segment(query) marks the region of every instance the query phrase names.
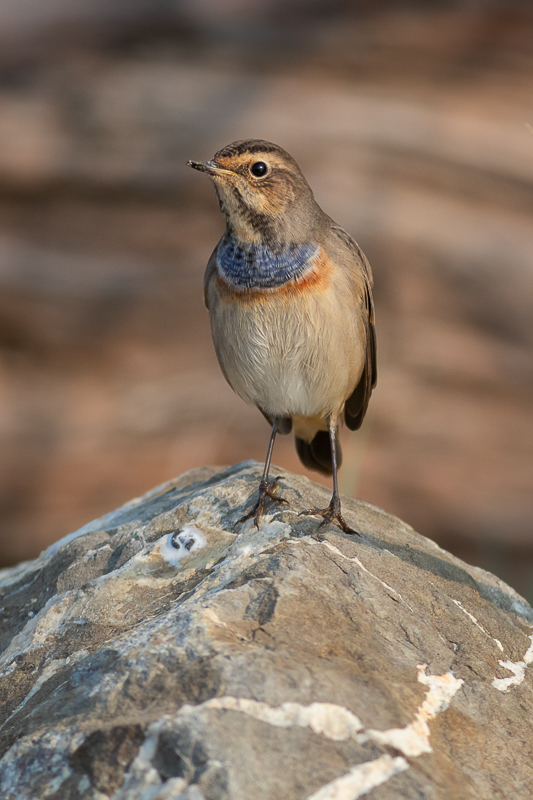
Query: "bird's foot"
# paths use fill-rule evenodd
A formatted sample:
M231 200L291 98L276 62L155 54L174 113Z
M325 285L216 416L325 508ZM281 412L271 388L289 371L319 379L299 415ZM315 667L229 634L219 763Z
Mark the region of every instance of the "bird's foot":
M316 509L306 510L299 512L299 515L315 515L324 517L319 528L332 522L337 522L344 532L353 535L361 535L358 531L348 526L341 514L341 505L340 496L334 494L328 507L324 509Z
M269 498L277 502L288 503L287 499L277 496L275 493L278 487L278 483L275 478L270 484L267 480L261 480L259 487L259 496L258 500L250 512L245 515L238 520L237 524L247 521L253 517L255 526L259 529L260 520L263 514L267 498Z

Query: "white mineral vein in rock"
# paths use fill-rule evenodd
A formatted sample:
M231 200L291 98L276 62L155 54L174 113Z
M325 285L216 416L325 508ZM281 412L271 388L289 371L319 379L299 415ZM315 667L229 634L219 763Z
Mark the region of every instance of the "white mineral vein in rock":
M393 758L389 755L384 755L373 761L367 762L352 767L348 773L330 782L307 798L310 800L355 800L368 792L372 789L384 783L395 775L408 769L409 763L402 757Z
M196 713L201 709L232 710L241 712L259 720L278 727L298 726L311 728L314 732L335 741L343 741L355 737L364 729L360 719L346 708L335 704L315 702L306 707L296 703L287 702L278 707L271 706L266 703L244 698L225 696L218 698L213 698L198 706L185 705L180 709L179 714L187 715ZM418 680L430 689L417 712L414 721L404 728L395 728L383 731L370 729L357 738L362 741L371 740L381 744L389 744L411 758L431 751L429 721L448 707L449 703L464 681L455 677L452 672L439 676L426 675L426 664L418 665Z
M200 708L238 711L261 721L277 727L290 727L295 726L311 728L315 733L320 734L333 741L344 741L354 737L363 727L360 719L346 708L335 704L315 702L306 707L298 703L287 702L278 707L271 706L266 703L244 698L226 696L211 699L198 706L184 705L180 710L179 714L194 714Z
M464 682L461 678L457 680L451 671L441 676L426 675L426 664L417 665L418 673L418 680L430 688L422 704L419 708L412 723L403 728L395 728L383 731L368 729L366 733L367 737L376 743L390 745L401 752L406 756L414 757L431 752L429 721L447 708L451 700Z
M412 612L413 610L397 590L369 571L357 557L350 557L346 555L339 549L327 541L321 542L321 544L344 559L354 563L362 569L366 573L379 582L383 587L397 596L401 602L409 608Z
M493 639L493 640L503 653L503 647L500 641L491 636L485 629L478 621L475 616L465 609L463 605L457 599L452 599L452 602L460 608L483 633Z
M525 677L525 671L527 666L533 662L533 634L528 637L531 643L522 661L516 662L498 660L500 665L513 673L512 677L500 679L494 678L492 682L492 686L500 691L505 692L512 686L521 684Z

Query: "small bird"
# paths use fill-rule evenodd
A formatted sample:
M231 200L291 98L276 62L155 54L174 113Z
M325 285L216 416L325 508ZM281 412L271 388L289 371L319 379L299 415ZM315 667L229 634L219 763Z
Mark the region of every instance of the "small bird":
M204 162L190 161L186 164L211 176L227 227L209 259L204 278L204 300L209 311L213 341L221 370L232 389L247 403L256 405L272 427L257 504L239 522L252 518L258 528L268 498L280 502L287 502L276 494L277 482L270 483L268 477L276 433L288 434L293 428L297 453L305 467L333 477L333 495L328 508L300 512L324 517L322 525L335 520L346 533L357 533L343 520L336 473L343 460L336 427L342 414L349 430L360 428L376 381L376 346L371 267L356 242L320 208L296 161L281 147L262 139L238 140L219 150L211 160Z

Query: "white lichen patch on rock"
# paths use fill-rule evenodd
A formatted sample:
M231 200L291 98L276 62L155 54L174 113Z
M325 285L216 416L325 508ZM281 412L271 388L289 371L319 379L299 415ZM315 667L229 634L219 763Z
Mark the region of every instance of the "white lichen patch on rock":
M195 553L207 545L207 541L205 535L197 526L191 525L187 525L172 532L167 534L155 543L151 554L159 554L165 562L174 566L178 564L186 557Z
M169 579L183 571L196 571L204 569L211 569L226 556L236 537L233 533L218 528L208 527L201 528L196 525L185 525L167 533L133 557L128 567L128 572L150 577L158 577Z

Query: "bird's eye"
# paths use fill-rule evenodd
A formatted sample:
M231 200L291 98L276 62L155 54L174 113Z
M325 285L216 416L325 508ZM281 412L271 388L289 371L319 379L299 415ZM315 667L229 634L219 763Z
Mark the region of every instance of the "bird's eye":
M266 163L262 161L258 161L253 164L250 169L251 173L256 177L263 177L267 172L268 168Z

